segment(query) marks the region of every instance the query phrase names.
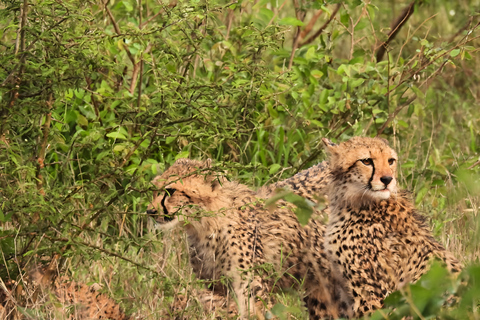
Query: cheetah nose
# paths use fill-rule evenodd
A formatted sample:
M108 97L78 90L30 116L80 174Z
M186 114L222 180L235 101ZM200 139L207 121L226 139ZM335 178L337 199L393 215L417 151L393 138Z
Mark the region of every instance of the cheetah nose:
M155 209L148 209L146 212L148 213L146 214L153 215L157 214L157 210Z
M384 183L385 187L386 186L393 180L393 177L389 176L384 176L380 178L381 182Z

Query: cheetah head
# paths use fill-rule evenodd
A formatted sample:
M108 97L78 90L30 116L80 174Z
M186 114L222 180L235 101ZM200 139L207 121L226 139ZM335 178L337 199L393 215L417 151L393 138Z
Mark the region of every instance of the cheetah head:
M162 174L156 177L152 182L158 190L154 192L152 200L147 209L147 213L155 219L159 228L165 230L170 229L191 219L197 219L205 215L207 211L217 210L228 205L222 195L222 184L225 180L224 177L213 171L210 159L203 162L187 159L179 159L167 170Z
M334 180L334 188L339 195L343 195L345 200L352 204L362 205L387 199L392 195L396 194L397 190L396 174L397 168L397 155L393 149L389 147L388 143L385 139L379 138L355 137L338 145L333 143L327 139L322 139L330 156L330 166Z

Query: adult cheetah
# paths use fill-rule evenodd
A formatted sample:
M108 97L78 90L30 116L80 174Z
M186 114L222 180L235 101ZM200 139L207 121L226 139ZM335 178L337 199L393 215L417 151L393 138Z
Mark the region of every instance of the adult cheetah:
M343 290L332 282L322 281L329 276L330 272L323 246L324 226L314 219L304 228L300 224L292 208L287 202L278 201L273 208L266 209L264 201L253 191L244 185L230 181L211 170L211 161L201 162L181 158L153 182L161 192L156 194L147 212L155 217L162 230L181 226L187 235L191 265L198 278L211 281L216 295L225 296L228 288L217 281L223 277L228 278L237 300L239 312L242 318L254 313L261 317L255 295L268 302L268 292L272 290L274 283L279 287L289 287L304 280L321 297L323 305L328 306L320 312L324 317L337 317L339 313L334 303L330 298L330 292ZM262 273L260 266L266 263L271 264L276 273L281 275L279 280Z
M347 294L339 298L347 305L354 318L382 307L384 298L390 293L401 288L408 282L415 282L427 269L427 262L435 256L444 261L451 272L456 273L462 268L458 260L434 239L423 217L415 208L406 192L398 191L396 178L397 164L397 155L385 139L355 137L338 145L327 139L322 139L329 155L330 182L328 192L330 216L325 235L325 248L329 260L332 264L332 275L337 281L343 282ZM322 297L317 299L315 291L306 298L312 320L323 318L321 303Z

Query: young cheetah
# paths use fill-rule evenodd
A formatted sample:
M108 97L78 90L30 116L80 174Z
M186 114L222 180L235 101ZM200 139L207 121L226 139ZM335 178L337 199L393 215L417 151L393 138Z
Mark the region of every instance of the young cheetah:
M83 283L72 281L65 276L58 276L57 264L58 256L55 256L47 266L43 267L38 266L30 270L27 274L22 277L22 281L17 283L12 281L7 282L0 291L0 319L25 319L30 317L24 316L24 312L18 310L20 307L28 309L36 309L41 305L56 306L52 308L45 309L65 319L100 319L123 320L130 319L115 301L104 294L97 292L94 288Z
M350 309L355 318L382 307L384 298L390 293L401 288L408 282L415 282L427 270L427 263L432 257L437 257L444 261L451 272L456 273L462 268L458 260L433 238L423 216L418 213L405 192L398 191L396 178L397 164L397 154L389 146L385 139L354 137L346 142L336 145L327 139L323 141L330 156L329 165L331 180L328 190L328 197L330 201L330 216L324 240L328 258L332 263L332 276L344 284L348 294L339 297ZM323 316L319 301L314 291L306 300L312 319L319 319Z
M210 161L202 162L185 159L180 159L153 182L163 192L154 195L154 199L147 212L155 217L162 230L181 226L187 235L191 265L198 278L212 281L212 287L217 295L225 296L228 288L215 281L224 277L228 278L236 297L241 318L255 312L261 318L255 299L257 295L265 302L274 285L284 288L289 287L305 279L321 298L324 305L329 306L322 311L322 315L336 318L339 314L329 296L331 289L324 286L322 275L330 273L323 247L324 226L314 220L304 228L300 224L290 204L280 201L273 208L265 209L264 202L256 193L245 186L228 180L212 171ZM261 266L266 263L271 264L276 272L282 276L278 280L261 273Z

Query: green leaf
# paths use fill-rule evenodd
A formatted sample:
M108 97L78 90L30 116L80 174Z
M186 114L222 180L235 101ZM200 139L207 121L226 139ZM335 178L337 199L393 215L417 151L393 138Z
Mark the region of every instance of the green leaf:
M188 152L190 151L186 150L184 151L183 151L179 153L175 156L175 160L177 160L181 158L189 158L190 153Z
M349 26L350 18L350 14L349 16L348 12L344 11L340 16L340 22L347 27Z
M276 163L271 165L269 170L269 174L272 175L279 171L279 170L282 166L279 164Z
M314 78L318 79L322 78L323 74L324 73L319 70L311 70L311 74Z
M126 10L126 11L130 12L133 11L133 5L129 2L131 1L126 0L121 2L124 6Z
M176 140L178 138L175 136L169 136L171 137L167 137L166 140L166 144L169 144Z
M277 23L280 25L301 26L304 26L304 23L301 21L293 17L286 17L282 19Z
M313 47L310 47L307 51L305 55L305 58L308 60L312 60L315 56L315 47L311 46Z
M411 87L412 91L416 94L416 96L422 100L426 99L425 98L425 94L417 87L413 85Z
M127 137L123 134L119 132L112 132L105 135L110 138L117 139L127 140Z
M355 88L359 86L365 82L365 79L360 78L360 79L353 80L350 85L351 85L352 88Z
M455 49L451 51L450 54L451 57L455 57L460 53L460 49Z

